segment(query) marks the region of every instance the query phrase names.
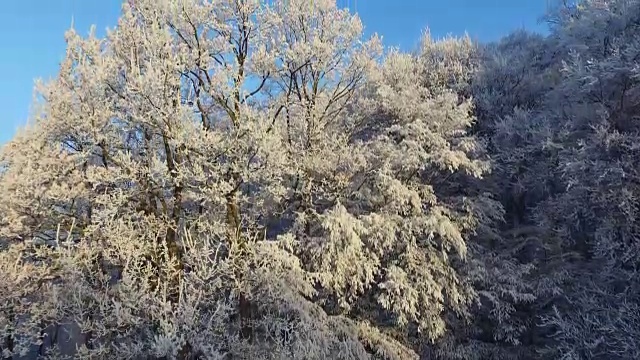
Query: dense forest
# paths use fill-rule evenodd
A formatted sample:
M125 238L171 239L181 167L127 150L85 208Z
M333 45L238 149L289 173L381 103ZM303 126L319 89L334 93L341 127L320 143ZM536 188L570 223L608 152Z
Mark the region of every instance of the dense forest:
M242 0L136 0L124 4L117 26L104 37L78 35L72 28L65 35L67 50L55 80L37 85L36 111L30 121L0 152L0 348L5 359L470 359L640 359L640 213L640 44L640 0L557 1L544 18L551 30L546 36L518 31L494 43L477 43L468 37L435 39L427 33L411 53L385 47L377 36L365 38L359 17L329 0L246 1Z

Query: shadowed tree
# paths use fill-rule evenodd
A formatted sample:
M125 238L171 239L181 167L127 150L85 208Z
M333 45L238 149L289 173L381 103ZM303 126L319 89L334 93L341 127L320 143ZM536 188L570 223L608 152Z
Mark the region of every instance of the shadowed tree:
M331 1L277 1L266 6L254 1L230 0L206 1L142 0L125 3L118 25L103 38L67 32L67 53L56 79L39 87L40 111L31 124L2 149L0 182L1 262L0 296L3 349L8 356L28 353L30 343L39 344L49 324L72 324L78 332L76 358L217 358L412 359L425 341L440 338L447 330L446 314L464 314L475 295L470 283L455 269L468 255L466 240L488 213L478 208L484 198L480 193L460 193L455 181L480 177L489 170L481 145L465 133L472 123L471 104L445 85L455 73L447 57L448 43L426 42L421 56L394 53L380 63L381 46L377 36L364 41L360 20ZM67 350L55 345L39 349L57 359Z

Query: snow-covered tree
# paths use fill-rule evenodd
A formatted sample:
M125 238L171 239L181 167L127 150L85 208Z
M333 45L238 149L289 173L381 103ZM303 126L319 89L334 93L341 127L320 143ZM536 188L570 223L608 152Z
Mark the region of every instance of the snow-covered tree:
M423 344L445 334L449 314L468 315L467 307L476 296L469 281L457 271L468 256L467 240L477 227L491 223L498 212L480 207L492 201L479 191L461 192L465 181L483 176L489 169L482 146L466 132L473 123L471 104L448 87L466 74L457 57L451 63L451 42L426 41L420 56L393 53L380 63L381 46L378 38L362 39L362 22L331 0L275 2L267 5L254 1L137 0L125 4L117 26L103 38L67 32L67 53L56 79L39 87L39 114L1 151L0 203L0 295L3 350L7 356L37 352L57 359L65 354L83 358L217 358L415 359ZM63 330L73 331L71 347L51 338Z
M117 26L102 37L66 32L67 51L56 79L37 85L36 112L28 125L0 149L0 347L4 358L179 359L635 359L640 357L638 184L639 103L640 0L557 1L546 17L551 29L547 37L518 31L492 44L474 43L468 36L433 39L428 31L412 52L384 49L378 36L364 38L362 21L332 0L282 0L265 2L242 0L132 0L123 5Z

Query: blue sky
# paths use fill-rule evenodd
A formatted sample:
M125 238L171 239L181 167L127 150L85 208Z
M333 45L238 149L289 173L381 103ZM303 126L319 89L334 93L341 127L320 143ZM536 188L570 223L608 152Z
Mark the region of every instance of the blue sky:
M121 2L116 0L20 0L4 2L0 14L0 68L4 69L0 83L0 145L12 137L17 127L25 123L32 100L32 89L36 78L47 79L56 75L58 65L65 51L63 35L70 25L73 16L75 27L80 34L87 34L92 23L96 25L99 34L104 34L104 29L114 26L118 17ZM433 36L440 37L449 34L459 35L466 32L480 41L495 40L513 30L523 27L535 31L544 31L544 26L536 22L545 10L548 0L344 0L338 0L339 4L356 10L362 19L367 33L377 32L383 36L385 44L410 49L416 44L423 30L429 27Z

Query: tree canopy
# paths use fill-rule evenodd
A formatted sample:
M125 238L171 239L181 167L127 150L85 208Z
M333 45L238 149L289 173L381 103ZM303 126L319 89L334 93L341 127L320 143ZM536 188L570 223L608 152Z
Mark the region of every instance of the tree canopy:
M385 49L377 35L365 39L360 19L331 0L280 0L267 3L239 0L136 0L124 4L117 26L102 37L66 32L67 51L56 79L38 86L37 114L0 152L0 347L5 358L184 359L640 359L639 226L635 223L640 193L637 154L640 135L636 112L639 108L640 0L587 0L560 4L547 14L551 32L547 37L518 31L494 43L480 44L467 37L435 39L426 31L414 52Z

